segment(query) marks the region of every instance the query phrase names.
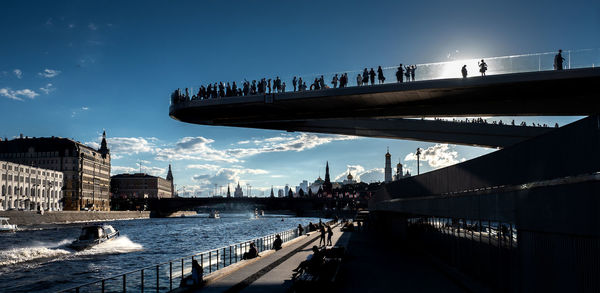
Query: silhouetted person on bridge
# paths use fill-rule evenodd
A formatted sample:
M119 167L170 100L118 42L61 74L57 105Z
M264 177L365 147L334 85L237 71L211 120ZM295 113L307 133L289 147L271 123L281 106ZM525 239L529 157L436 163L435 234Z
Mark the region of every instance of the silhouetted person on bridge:
M282 82L281 88L281 92L284 93L285 93L286 89L286 83L284 82Z
M488 68L488 67L484 60L482 58L481 62L478 62L478 64L480 68L480 70L479 70L481 74L481 76L486 76L486 72Z
M403 82L404 70L403 66L404 65L400 64L397 70L396 74L397 82L401 83Z
M383 84L385 80L385 79L382 68L380 67L382 66L379 66L377 72L377 73L379 84Z
M370 79L371 85L374 85L376 73L375 72L372 67L369 72Z
M297 80L295 75L292 80L293 90L294 92L297 91Z
M463 65L462 69L461 70L462 76L463 78L467 78L467 73L468 75L467 69L467 65Z
M565 59L562 56L562 51L561 48L556 56L555 54L554 61L554 69L557 70L563 70L563 63Z
M412 81L415 81L415 72L417 68L417 66L415 65L413 65L412 64L410 73Z
M333 87L333 88L337 88L338 80L338 74L335 74L332 79L331 83Z
M301 236L304 230L301 224L299 224L297 230L298 228L298 235Z
M360 86L358 87L362 86L363 80L362 76L359 74L357 76L357 86Z
M364 85L368 85L369 81L369 73L367 68L365 68L363 72L363 76L361 77L363 77L362 84Z
M405 75L407 83L408 82L410 82L411 70L411 66L405 66L405 71L404 75Z
M327 245L332 246L332 240L333 232L331 226L328 225L327 228Z

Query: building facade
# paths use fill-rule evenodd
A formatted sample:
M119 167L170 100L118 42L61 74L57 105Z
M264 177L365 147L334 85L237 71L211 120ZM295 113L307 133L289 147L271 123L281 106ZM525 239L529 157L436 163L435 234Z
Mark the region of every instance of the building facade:
M173 198L173 185L171 180L167 180L157 176L154 176L143 173L137 173L133 174L119 174L111 177L111 192L115 197L126 198Z
M0 210L10 210L14 209L18 210L35 211L41 210L50 211L58 211L62 210L63 193L62 194L63 180L63 173L58 171L51 170L33 167L16 163L0 161Z
M239 198L243 197L243 191L241 187L240 186L239 181L236 188L235 186L234 197Z
M63 172L63 182L62 189L64 210L81 210L85 209L103 211L110 211L110 179L111 157L107 146L105 133L103 133L100 149L95 149L73 140L59 137L35 138L22 137L10 140L0 141L0 160L6 161L29 166Z

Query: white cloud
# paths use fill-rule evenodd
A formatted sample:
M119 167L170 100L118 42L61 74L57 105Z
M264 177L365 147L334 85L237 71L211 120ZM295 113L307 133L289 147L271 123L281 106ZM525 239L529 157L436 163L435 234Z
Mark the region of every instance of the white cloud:
M68 28L71 29L75 28L75 24L71 23L72 24L68 24Z
M119 166L114 166L116 165L111 166L111 174L113 175L125 173L138 173L140 172L140 168L139 163L135 163L137 167ZM149 174L155 176L161 176L166 175L166 168L162 168L153 166L146 166L142 164L141 168L141 172Z
M258 147L236 147L219 150L211 146L215 140L203 137L185 137L180 140L172 147L156 148L157 160L167 161L174 160L201 160L233 163L242 162L242 159L248 157L264 153L294 151L298 152L302 151L335 141L355 139L356 137L349 136L300 133L296 135L284 135L252 141ZM242 142L238 144L247 144L246 140Z
M347 165L347 167L346 171L337 175L333 180L337 182L342 181L347 178L348 173L350 172L354 178L354 179L358 180L359 174L360 174L365 171L364 167L360 165Z
M97 25L93 23L89 23L88 26L89 29L94 31L98 29L98 26Z
M53 88L53 84L52 83L48 83L45 87L41 87L40 90L46 94L50 94L49 93L55 90L55 88Z
M433 146L423 150L420 156L420 160L428 163L429 166L433 168L439 168L449 166L455 164L459 162L458 156L458 152L452 149L446 144L437 144ZM417 160L417 157L415 153L410 153L405 157L405 161Z
M14 69L13 72L18 79L21 79L23 74L21 70L19 69Z
M117 155L120 159L121 158L126 155L129 155L143 153L154 153L155 149L155 145L151 141L155 138L131 137L107 137L107 143L113 157L115 160ZM91 147L96 148L101 147L97 141L87 142L85 144ZM148 160L143 162L150 163ZM100 141L100 138L97 139Z
M15 91L9 88L0 88L0 95L12 99L22 101L24 97L25 98L33 99L37 96L39 95L39 94L32 90L28 89L17 90Z
M38 73L38 75L47 78L52 78L60 74L62 72L58 70L48 69L46 69L42 72Z
M72 111L71 117L73 118L77 116L83 112L86 111L88 111L90 108L86 106L83 106L77 109L73 110Z
M216 170L220 168L219 166L211 164L191 164L186 166L187 169L194 169L211 170Z
M384 177L384 169L382 168L372 168L374 169L367 170L359 174L357 174L356 180L362 182L368 183L375 182L379 182L383 181Z
M195 186L196 190L198 190L209 193L214 191L215 184L226 187L228 184L231 186L231 191L233 194L233 188L237 185L238 181L242 187L249 181L247 180L242 180L241 177L243 175L257 175L268 174L268 171L260 169L254 169L244 168L240 169L228 168L221 168L214 174L197 174L192 176L192 179L198 183ZM257 186L252 188L256 190ZM225 187L224 194L226 191Z
M349 171L352 175L354 180L361 182L369 183L374 182L381 182L384 178L384 168L375 168L367 170L361 165L347 165L347 170L337 175L334 179L334 181L339 182L345 180Z

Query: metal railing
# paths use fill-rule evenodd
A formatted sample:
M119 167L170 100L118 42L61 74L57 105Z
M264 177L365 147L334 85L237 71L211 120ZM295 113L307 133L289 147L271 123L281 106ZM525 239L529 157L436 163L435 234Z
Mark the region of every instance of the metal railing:
M478 63L481 59L485 60L488 69L485 75L492 75L514 73L544 71L553 70L556 51L550 52L493 57L487 57L418 64L414 64L416 68L414 81L432 80L450 78L461 78L461 67L466 64L469 77L480 76ZM591 49L563 50L564 69L589 68L600 64L600 47ZM333 88L332 79L337 74L339 78L342 74L346 73L348 77L348 83L346 87L358 86L357 75L362 75L364 69L358 70L340 70L336 72L303 74L294 76L303 79L307 86L307 92L315 80L323 76L324 81L327 88ZM369 86L381 84L397 83L396 73L399 64L403 62L403 66L414 65L399 60L397 64L390 66L381 66L385 80L380 84L377 74L378 66L372 67L376 73L373 84L362 86ZM220 81L208 81L190 88L188 97L181 100L172 100L170 104L184 102L192 98L196 93L200 85L206 85L222 82ZM286 84L286 92L294 91L292 80L293 76L281 78ZM242 81L236 81L239 89L243 85ZM402 75L403 81L408 82L409 77ZM268 76L273 81L277 76ZM277 93L276 89L272 89L270 93ZM225 84L232 81L223 81ZM371 67L366 68L370 71ZM257 82L261 79L257 78Z
M179 283L175 282L183 280L186 274L191 273L193 260L197 260L203 269L203 275L207 276L219 270L236 263L240 262L244 253L248 251L250 247L250 243L255 243L257 249L259 253L271 249L276 235L279 234L283 243L298 237L298 229L292 229L250 240L175 259L130 271L92 282L87 283L58 291L59 292L125 292L133 290L137 292L167 292L179 287Z
M517 228L514 224L478 219L450 218L428 217L416 217L407 219L408 241L430 254L434 255L447 264L484 282L499 291L514 291L518 277L516 274L518 237Z

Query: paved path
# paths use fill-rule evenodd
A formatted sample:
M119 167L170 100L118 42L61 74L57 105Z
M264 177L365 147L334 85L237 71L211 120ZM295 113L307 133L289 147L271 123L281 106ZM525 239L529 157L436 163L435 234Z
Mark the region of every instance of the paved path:
M345 246L347 255L338 274L338 283L335 287L337 292L465 292L465 288L452 280L442 271L438 270L422 255L406 249L397 243L388 243L367 232L341 232L339 226L334 228L333 246ZM280 251L263 252L261 257L250 261L244 261L222 270L216 275L211 276L212 280L204 287L194 292L240 292L247 293L270 292L286 292L291 286L292 270L311 253L312 246L319 244L319 234L314 232L309 236L299 238L285 244Z

